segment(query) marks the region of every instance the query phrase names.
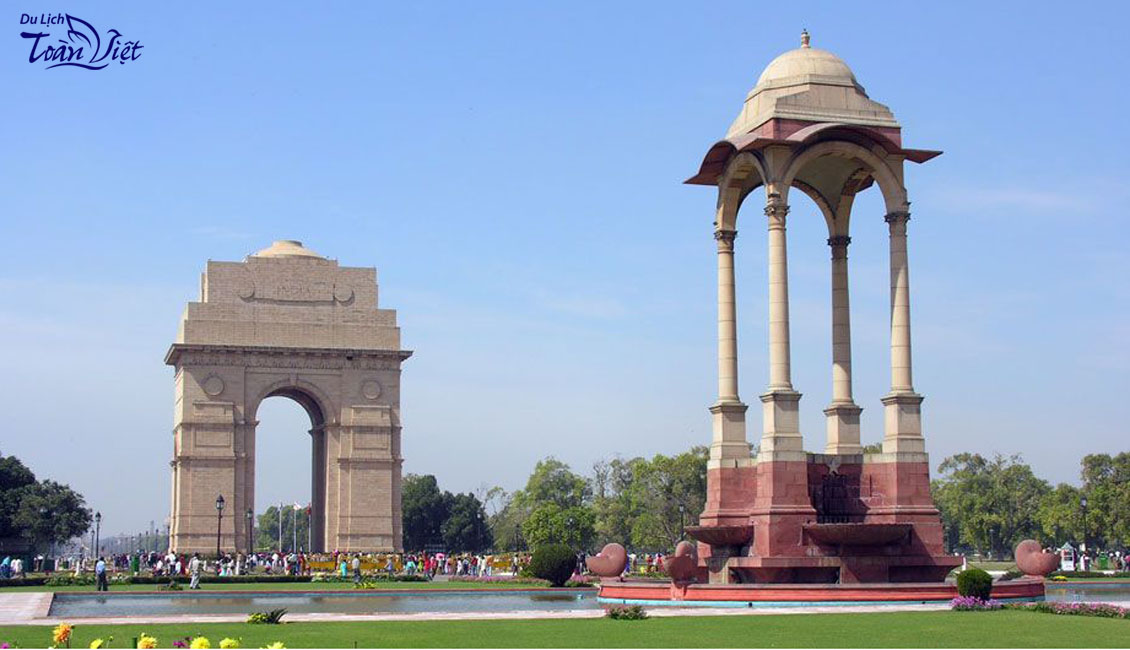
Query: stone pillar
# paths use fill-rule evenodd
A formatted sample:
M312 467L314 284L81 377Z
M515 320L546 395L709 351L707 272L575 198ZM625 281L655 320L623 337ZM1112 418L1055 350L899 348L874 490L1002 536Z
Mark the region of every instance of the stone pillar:
M799 400L801 395L794 390L791 381L790 358L786 219L789 208L778 194L770 194L765 211L768 221L769 331L769 351L770 379L767 392L760 396L763 406L763 433L760 451L771 459L804 460L802 439L799 429Z
M733 467L747 465L751 463L750 446L746 438L745 413L748 407L740 401L738 389L736 309L734 258L734 242L737 233L733 230L717 230L715 234L718 257L718 400L710 409L713 422L713 438L710 457L712 467Z
M885 435L883 443L883 453L913 452L923 454L925 450L921 427L920 405L924 398L914 392L912 380L909 274L907 247L907 223L910 217L907 211L889 213L884 220L889 224L890 240L891 319L891 392L881 400L885 407Z
M734 243L737 233L733 230L718 230L713 234L717 243L718 263L717 293L718 311L718 403L739 402L738 383L735 281L734 260Z
M852 387L850 311L847 249L852 239L844 234L829 238L828 243L832 251L832 402L824 412L827 417L827 441L825 454L857 454L862 452L860 441L860 414L862 409L854 403Z

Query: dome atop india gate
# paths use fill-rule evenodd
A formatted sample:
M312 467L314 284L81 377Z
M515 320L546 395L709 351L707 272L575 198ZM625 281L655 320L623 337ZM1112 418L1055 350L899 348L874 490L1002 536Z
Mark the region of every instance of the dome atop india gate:
M251 257L268 258L284 258L303 257L321 259L325 259L324 257L309 249L303 246L301 241L293 240L277 240L269 247L252 254Z
M891 111L885 106L870 99L850 68L844 61L831 52L810 47L808 32L802 33L802 47L781 54L764 69L755 86L748 94L741 112L727 132L727 138L752 132L772 118L810 122L831 122L866 126L899 127Z

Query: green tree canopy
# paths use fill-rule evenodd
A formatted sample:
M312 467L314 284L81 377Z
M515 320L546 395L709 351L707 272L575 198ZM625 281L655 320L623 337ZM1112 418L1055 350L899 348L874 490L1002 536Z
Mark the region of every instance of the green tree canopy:
M472 493L452 495L445 493L448 502L447 517L440 528L445 546L451 550L466 551L477 553L488 549L494 544L483 505Z
M1100 548L1113 545L1120 546L1130 546L1130 452L1124 452L1114 456L1107 454L1094 454L1085 456L1081 461L1082 494L1088 498L1086 529L1087 542Z
M38 548L53 543L62 543L85 533L90 527L92 520L92 512L86 505L83 497L68 486L51 480L37 481L33 472L16 457L0 455L0 537L22 537Z
M431 545L443 543L443 526L448 517L449 509L448 500L440 490L435 476L410 474L404 476L402 488L403 544L405 549L422 550Z
M283 505L281 510L282 516L282 538L280 547L279 528L280 511L278 506L271 506L263 513L259 515L255 539L256 549L287 552L308 549L309 535L309 517L305 507L295 511L294 506ZM295 547L295 529L297 525L297 547Z
M945 459L939 467L939 477L932 484L935 503L942 513L943 523L951 532L947 537L987 555L1006 557L1020 540L1039 535L1041 529L1037 523L1037 517L1043 498L1052 490L1047 482L1035 476L1029 466L1017 455L1005 457L999 454L988 460L979 454L962 453Z
M524 537L530 549L534 549L551 544L563 544L575 550L588 549L593 544L595 516L591 508L583 505L564 508L551 501L543 503L534 510L521 526Z
M587 503L591 495L591 488L585 478L571 471L568 465L552 457L549 457L538 462L529 478L525 487L515 498L532 511L543 504L552 503L563 509L582 506Z

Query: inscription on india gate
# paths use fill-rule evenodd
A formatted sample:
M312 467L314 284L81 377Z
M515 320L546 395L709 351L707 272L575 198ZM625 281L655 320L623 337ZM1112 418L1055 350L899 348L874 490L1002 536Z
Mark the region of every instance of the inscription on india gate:
M311 546L313 551L402 551L400 384L401 364L412 353L401 349L395 310L379 309L375 268L342 267L293 241L279 241L239 262L209 262L201 278L200 299L187 305L165 362L175 368L174 445L172 465L171 546L177 552L216 552L219 522L219 547L226 551L247 552L252 522L246 513L255 511L255 471L270 472L272 468L255 466L257 410L264 398L281 395L297 401L309 415L312 453ZM216 500L222 494L226 506L218 519Z

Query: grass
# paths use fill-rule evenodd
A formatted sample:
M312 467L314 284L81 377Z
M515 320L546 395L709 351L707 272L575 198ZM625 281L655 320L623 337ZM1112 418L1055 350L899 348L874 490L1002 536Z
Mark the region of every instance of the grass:
M321 591L326 590L363 591L354 588L352 583L314 582L272 582L270 583L201 583L201 591ZM507 583L503 582L493 583L461 582L452 581L448 582L381 582L378 590L424 589L525 589L540 588L537 584ZM95 586L35 586L5 587L0 589L0 593L21 592L95 592ZM132 584L116 585L112 584L109 592L146 592L181 593L159 590L160 585L148 584Z
M986 571L1002 571L1017 570L1017 565L1012 561L972 561L967 564L972 568L979 568Z
M76 648L86 647L93 638L114 636L114 647L127 647L142 631L157 637L162 648L189 634L207 636L215 648L222 637L242 638L243 648L257 648L279 640L289 648L318 647L342 648L415 647L913 647L934 648L957 647L1130 647L1130 620L1062 616L1020 611L972 612L885 612L881 613L650 618L642 621L617 621L605 619L295 623L279 625L215 624L76 626L71 645ZM50 643L51 627L0 627L0 640L24 647L44 647Z

